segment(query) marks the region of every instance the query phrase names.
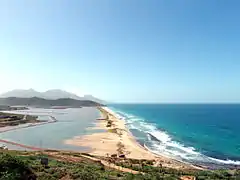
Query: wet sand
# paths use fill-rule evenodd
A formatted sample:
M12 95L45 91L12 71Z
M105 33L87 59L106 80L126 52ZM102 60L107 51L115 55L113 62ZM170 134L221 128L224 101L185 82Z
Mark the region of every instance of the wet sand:
M123 156L123 154L126 158L139 159L144 159L153 160L157 163L162 165L162 166L175 168L179 169L188 168L186 169L193 168L197 168L192 165L175 160L164 156L160 156L153 153L149 151L138 143L130 132L125 125L125 121L118 118L116 114L109 109L105 107L100 107L99 109L101 113L101 117L98 119L96 125L90 129L103 129L107 132L95 133L88 135L78 136L71 139L65 140L65 144L79 146L83 146L92 148L90 154L100 156Z

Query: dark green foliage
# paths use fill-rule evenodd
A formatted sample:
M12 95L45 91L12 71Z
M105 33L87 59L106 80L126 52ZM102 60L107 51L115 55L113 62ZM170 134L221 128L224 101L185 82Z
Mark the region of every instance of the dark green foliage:
M240 180L240 170L231 171L229 170L204 171L196 170L195 171L179 170L169 168L161 167L154 167L147 164L151 164L151 163L144 160L135 160L129 159L128 161L124 162L116 162L116 164L123 167L130 168L134 170L139 171L146 173L147 174L143 177L147 179L149 175L152 179L170 179L180 179L178 178L184 175L188 175L195 176L197 180L204 180L208 179L215 180L221 180L219 179L226 180L235 180L239 178L239 180ZM141 177L138 178L141 179Z
M58 154L63 156L65 155L69 157L78 157L82 159L81 161L73 162L59 161L55 159L48 157L49 161L48 167L41 165L40 160L45 155L38 155L34 152L3 151L5 152L0 152L0 180L33 180L37 178L39 180L57 180L63 178L68 179L91 180L105 180L109 179L116 180L175 180L179 179L183 175L190 175L195 176L197 180L218 180L222 179L229 180L236 180L240 179L240 170L236 170L198 171L186 171L167 168L161 167L155 167L151 166L152 162L145 160L128 160L125 162L118 162L117 164L120 166L139 171L144 172L144 174L135 174L125 173L105 167L102 164L91 161L84 158L81 158L81 154L77 153L63 152Z
M83 161L74 163L59 161L49 158L49 165L46 167L40 164L40 160L43 155L27 156L17 156L15 151L10 153L5 152L0 154L0 180L27 180L30 176L35 177L39 180L57 180L62 178L66 176L70 177L71 179L92 180L105 179L109 179L109 177L116 179L123 179L126 174L117 171L105 169L103 165L88 161Z
M0 179L3 180L16 180L14 179L23 180L28 179L31 177L33 178L31 179L36 179L36 177L32 171L25 162L20 159L20 158L9 155L10 154L1 153L0 156Z
M93 101L87 100L78 100L67 98L63 98L55 100L52 100L35 97L29 98L24 98L11 97L7 98L0 98L0 104L3 104L11 106L21 105L32 106L70 106L78 107L81 106L103 106L103 105Z

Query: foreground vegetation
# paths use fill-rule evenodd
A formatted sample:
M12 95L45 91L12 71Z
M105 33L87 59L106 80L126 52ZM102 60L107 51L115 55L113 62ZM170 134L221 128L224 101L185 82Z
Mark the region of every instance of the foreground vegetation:
M125 180L123 179L130 180L134 179L137 180L141 179L148 180L153 180L168 179L166 180L182 179L187 176L198 180L203 179L221 179L236 180L240 179L240 170L229 170L207 171L190 171L185 170L183 171L161 167L153 167L151 161L141 160L133 160L115 161L120 166L139 171L139 174L133 174L119 171L115 169L111 169L105 166L100 162L95 162L88 159L82 157L88 154L72 153L67 153L55 152L55 156L50 152L38 153L40 152L31 152L9 151L0 151L0 180L32 180L36 179L43 180L56 180L60 179L65 180L73 180L77 179L82 180L96 180L100 179ZM40 160L47 157L48 161L48 164L42 164Z
M143 172L147 174L157 175L161 177L165 176L166 175L171 177L175 177L176 179L183 176L191 176L196 177L197 180L202 180L209 179L213 180L226 179L234 179L234 180L238 179L240 180L240 169L238 170L217 170L213 171L203 170L179 170L170 168L166 168L161 166L155 167L153 166L151 161L145 160L138 160L128 159L123 161L119 160L115 162L118 165L123 167L130 168L134 170Z
M94 180L103 179L128 179L129 174L127 174L105 168L103 165L82 159L81 161L77 162L72 162L64 161L53 158L49 158L49 162L47 166L41 164L40 159L47 156L39 154L39 155L17 154L2 152L0 155L0 180L23 180L32 179L47 180L70 179Z

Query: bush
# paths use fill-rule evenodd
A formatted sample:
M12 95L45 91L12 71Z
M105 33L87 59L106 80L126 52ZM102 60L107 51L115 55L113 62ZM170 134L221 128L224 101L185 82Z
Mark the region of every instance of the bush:
M49 163L47 168L40 163L40 159L44 155L36 155L36 153L28 152L6 151L8 152L0 152L0 180L33 180L37 178L39 180L58 180L62 178L76 179L87 180L102 180L106 179L119 180L168 180L179 179L183 175L191 175L196 177L196 180L221 180L219 179L233 180L240 179L240 170L217 170L213 171L183 170L179 170L163 167L153 167L151 162L146 160L142 160L126 159L122 160L116 159L116 164L120 166L126 167L131 169L139 171L144 172L144 174L132 174L128 173L120 172L116 170L105 167L103 165L87 159L79 157L79 161L75 162L64 161L60 161L57 159L49 158ZM68 156L77 158L80 154L69 153L60 153L61 156ZM118 145L121 147L121 144Z
M32 171L27 165L26 163L19 158L15 156L12 156L8 154L5 154L1 153L0 156L0 180L13 180L17 179L20 180L24 180L29 178L36 179L36 177Z

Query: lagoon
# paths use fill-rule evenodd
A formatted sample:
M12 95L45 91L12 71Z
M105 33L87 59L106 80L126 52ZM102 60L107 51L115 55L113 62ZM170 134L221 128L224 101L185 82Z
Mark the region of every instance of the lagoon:
M29 110L15 111L17 113L29 114L34 115L38 115L40 119L44 120L48 116L52 116L56 118L58 122L43 125L25 128L18 129L6 132L0 133L0 139L11 141L30 146L34 146L42 148L57 149L66 150L85 151L89 148L85 147L72 146L64 144L64 140L78 136L86 134L92 133L93 130L90 131L88 127L92 127L99 116L99 112L96 108L92 107L82 107L84 108L60 109L50 109L30 108ZM11 149L19 149L19 147L11 146L7 145ZM100 130L94 130L95 131L102 131Z

